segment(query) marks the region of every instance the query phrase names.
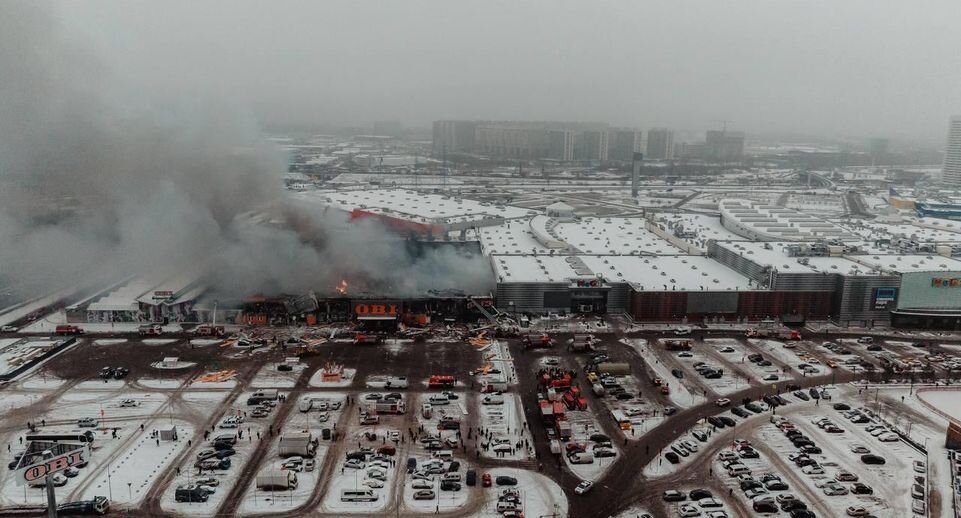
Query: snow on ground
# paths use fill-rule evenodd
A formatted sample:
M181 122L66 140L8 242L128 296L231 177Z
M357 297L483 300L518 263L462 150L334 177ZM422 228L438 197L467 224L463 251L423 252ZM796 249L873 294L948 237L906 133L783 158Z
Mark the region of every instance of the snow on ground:
M533 456L533 449L525 447L523 443L526 439L528 445L532 446L533 442L527 429L523 425L524 419L520 398L515 394L506 392L503 396L504 403L500 405L487 405L479 403L484 395L478 395L478 404L480 416L478 421L485 432L490 432L489 449L481 449L481 455L485 457L513 460L525 460ZM498 452L494 451L494 446L499 443L510 444L513 448L513 453L509 451ZM462 398L459 402L462 410L466 415L466 408Z
M138 332L141 323L133 322L115 322L111 323L70 323L83 329L85 333L89 334L112 333L134 333ZM57 325L66 324L67 320L63 310L47 315L40 319L21 329L21 332L30 333L50 333L54 332ZM166 333L176 333L183 332L182 325L174 323L162 326L162 331Z
M307 365L301 363L292 364L283 362L276 363L271 362L263 365L256 375L250 385L256 388L293 388ZM288 371L282 371L277 368L281 365L289 365L292 369Z
M175 339L142 339L142 343L146 345L156 346L157 345L165 345L174 343L178 340Z
M344 394L314 393L315 397L330 401L338 401L341 405L338 410L311 410L307 412L292 411L281 428L287 431L309 431L319 442L314 458L315 468L311 471L296 471L298 482L297 487L287 491L259 489L255 477L247 489L238 512L246 514L289 511L306 504L320 480L320 475L327 460L326 456L331 443L322 439L322 429L333 427L340 417L345 399ZM285 459L279 456L279 434L270 442L268 455L261 467L258 476L272 469L281 469ZM325 415L326 419L321 422L320 415ZM340 459L333 459L337 463Z
M927 390L919 391L918 397L928 404L940 411L961 422L961 389L954 389L952 390Z
M183 361L179 360L175 362L171 362L161 361L151 363L150 366L153 368L164 370L176 370L189 368L197 365L196 362Z
M137 383L145 387L159 389L173 389L177 388L183 384L184 380L180 379L166 379L146 378L137 379Z
M60 378L46 374L44 371L38 374L34 374L20 382L18 385L19 388L28 389L33 389L52 390L58 388L67 381Z
M823 364L816 358L810 355L803 349L798 347L796 342L785 342L776 340L756 339L749 339L748 342L755 346L765 355L769 355L789 366L799 372L803 372L797 365L804 363L810 366L808 375L819 375L828 374L833 370L828 366Z
M12 339L0 339L0 373L9 373L36 359L43 354L47 353L60 342L56 340L33 339L27 338L14 338Z
M718 394L725 395L741 390L748 386L748 381L736 373L729 370L725 364L718 361L713 357L699 351L696 343L694 347L690 352L692 356L686 357L677 356L678 353L673 353L677 357L677 361L684 365L686 371L686 375L700 378L700 381L709 387ZM693 365L700 362L722 369L724 372L721 378L711 379L703 377L694 369ZM722 356L726 354L718 352Z
M586 410L568 410L565 415L571 426L571 439L561 447L574 443L582 444L586 447L586 451L590 456L591 463L574 463L564 450L561 455L568 468L578 477L584 480L594 481L600 478L617 460L621 453L617 438L612 438L612 450L617 454L613 457L594 457L593 450L596 443L590 440L590 436L594 434L606 434L597 421L594 413L590 408Z
M556 483L547 477L527 470L511 468L494 468L488 470L493 478L500 476L509 476L517 479L517 486L511 486L518 491L522 502L524 515L533 517L548 516L566 516L568 505L565 493ZM495 485L489 488L483 488L484 504L482 509L472 516L480 518L498 518L502 515L496 511L498 498L505 487L499 487Z
M317 370L311 377L308 384L312 387L324 388L341 387L349 387L353 382L354 377L356 373L356 369L350 368L344 368L342 374L340 381L332 382L326 382L322 380L323 376L323 369Z
M128 340L124 338L118 338L114 339L97 339L92 342L96 345L106 346L119 344L128 342Z
M40 432L76 430L78 418L92 417L98 421L97 427L89 429L96 434L92 452L88 454L89 465L81 470L79 476L69 479L66 485L58 489L58 494L65 500L107 494L112 489L104 484L109 468L115 502L139 502L151 485L164 464L177 455L186 441L157 443L150 435L154 428L169 425L170 421L161 414L168 400L165 394L117 390L113 392L75 388L61 397L52 407L52 411L34 416L31 421L41 424ZM25 503L38 504L44 501L43 492L35 489L24 490L16 485L14 472L5 471L0 477L0 499L4 505ZM23 433L20 422L5 424L15 430L0 439L18 446ZM190 425L178 421L172 422L189 435ZM12 400L18 394L5 395L4 401ZM127 481L131 486L120 491ZM150 450L149 455L144 455L141 450ZM125 400L133 400L126 405L120 403Z
M722 348L727 347L734 348L734 352L728 353L730 362L735 364L744 371L752 375L759 383L766 384L777 383L789 379L793 379L793 375L789 373L784 373L777 365L765 366L761 366L746 359L754 352L749 350L738 339L718 338L716 339L704 339L705 343ZM763 380L764 377L772 374L778 377L774 380Z
M647 367L654 372L654 375L666 381L675 379L670 371L670 367L660 361L656 354L649 348L646 340L642 339L622 339L621 342L635 349L643 359ZM674 382L669 385L670 389L670 393L668 397L675 406L681 409L693 406L704 401L704 397L694 394L687 388L683 382Z
M223 343L223 340L217 339L190 339L189 342L191 346L202 347L217 345Z
M187 446L187 441L194 439L194 430L191 424L178 420L171 421L160 417L147 422L144 433L134 432L135 436L105 469L99 471L86 488L71 495L71 500L87 500L97 496L106 496L112 493L111 504L120 505L138 505L145 496L157 478ZM176 426L178 433L178 441L157 441L150 432L155 427L168 427ZM91 464L89 469L96 469L97 465Z
M370 469L366 467L359 469L347 468L341 465L342 469L335 469L321 505L328 512L350 514L354 513L379 512L387 508L392 499L392 494L398 469L396 466L386 470L383 488L370 488L377 497L374 502L342 502L342 490L368 489L364 482ZM407 427L405 414L378 414L379 423L370 425L359 425L361 416L359 411L358 415L349 416L351 423L345 433L346 444L376 448L387 444L387 436L392 433L399 438ZM359 395L357 401L359 409L372 406L374 401L368 398L371 393ZM412 411L410 398L403 397L408 412ZM339 458L337 462L345 462ZM386 393L377 392L382 395Z
M110 378L110 379L89 380L78 383L74 388L84 391L95 390L114 390L122 388L126 385L126 380L118 380Z
M627 416L631 423L630 429L621 431L616 440L630 439L635 440L641 439L647 431L659 425L665 418L663 414L663 407L641 396L642 392L638 379L632 375L627 376L615 376L618 383L628 394L635 395L632 399L621 400L608 394L599 398L602 402L602 407L595 410L604 412L621 411ZM582 365L578 365L583 368L587 359L583 358ZM584 390L592 390L589 384Z
M910 489L914 474L912 467L913 460L923 459L923 455L904 442L881 442L863 429L873 423L853 424L837 411L814 407L807 403L799 412L792 406L787 416L794 425L823 449L823 453L809 455L824 467L824 475L806 475L795 469L792 463L787 465L796 478L803 481L809 491L817 495L827 508L840 509L855 505L863 506L879 517L899 517L911 515L911 502ZM872 487L875 493L871 496L853 495L825 496L819 486L842 470L848 471L858 476L858 480ZM796 450L784 434L773 425L765 425L759 433L759 438L783 459ZM872 453L885 457L886 465L866 465L852 449L856 445L866 446ZM811 422L826 417L845 431L844 433L828 433ZM801 488L793 488L796 494ZM849 482L842 485L850 486Z
M204 440L201 435L196 438L184 464L180 466L180 473L174 477L162 494L160 504L164 510L187 516L213 516L222 503L224 498L231 490L254 450L259 447L260 441L254 441L257 436L267 433L264 420L249 418L240 424L239 428L222 428L218 425L217 429L210 434L210 439L224 433L236 433L240 436L234 446L235 455L229 457L231 464L226 470L205 470L201 474L199 468L194 467L198 451L212 447L212 443ZM175 501L175 493L178 486L189 485L199 477L212 477L219 481L216 491L210 495L207 502L185 503ZM235 401L232 408L225 411L224 416L241 414L249 408L244 404L252 392L248 392L240 395Z

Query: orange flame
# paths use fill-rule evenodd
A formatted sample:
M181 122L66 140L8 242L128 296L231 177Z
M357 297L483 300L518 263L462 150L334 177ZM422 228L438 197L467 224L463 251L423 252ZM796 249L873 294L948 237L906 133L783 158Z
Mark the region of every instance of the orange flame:
M335 287L335 290L341 294L347 294L348 286L348 284L346 280L341 280L339 285Z

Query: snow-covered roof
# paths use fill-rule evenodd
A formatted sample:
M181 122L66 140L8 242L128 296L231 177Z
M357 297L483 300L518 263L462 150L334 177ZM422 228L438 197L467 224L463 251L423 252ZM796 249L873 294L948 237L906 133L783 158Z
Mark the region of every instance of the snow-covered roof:
M724 199L719 202L718 207L724 221L731 221L732 225L724 225L736 232L743 231L731 226L736 226L749 231L765 241L811 241L819 239L838 239L851 242L860 238L829 221L793 209L741 199Z
M295 197L312 202L318 202L347 211L358 209L421 223L448 224L477 221L490 218L499 218L510 219L531 216L539 212L528 209L472 199L404 189L375 189L371 190L357 190L327 191L322 194L311 192L298 193Z
M795 242L757 242L739 241L737 242L718 242L717 246L725 248L762 266L768 266L780 273L831 273L849 275L876 275L881 274L877 269L865 264L861 264L843 256L830 257L814 256L793 257L788 253L789 247L800 245Z
M751 289L751 284L748 278L708 257L683 255L663 256L587 255L573 256L493 255L491 259L499 282L512 282L567 283L571 278L602 277L607 283L628 283L643 291L730 291Z
M936 255L879 255L857 255L859 261L880 269L898 273L931 272L956 272L961 271L961 261L953 258Z

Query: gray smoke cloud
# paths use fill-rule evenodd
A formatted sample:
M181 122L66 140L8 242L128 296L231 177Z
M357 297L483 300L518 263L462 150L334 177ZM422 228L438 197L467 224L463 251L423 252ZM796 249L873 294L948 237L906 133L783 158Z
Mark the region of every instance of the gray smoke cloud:
M0 286L7 282L22 292L46 290L82 279L107 279L129 274L169 275L203 270L219 292L236 295L258 292L303 292L333 287L343 275L369 280L373 285L391 286L392 295L408 295L457 286L474 292L490 289L489 267L482 258L441 249L418 256L407 253L403 243L372 222L346 225L345 216L291 204L282 189L281 176L287 168L283 154L264 141L253 118L227 96L193 93L174 99L148 98L125 89L123 78L106 69L80 45L66 39L44 9L31 2L0 2L0 165ZM287 228L249 223L247 213L265 210L287 214L291 219L310 222L309 228Z

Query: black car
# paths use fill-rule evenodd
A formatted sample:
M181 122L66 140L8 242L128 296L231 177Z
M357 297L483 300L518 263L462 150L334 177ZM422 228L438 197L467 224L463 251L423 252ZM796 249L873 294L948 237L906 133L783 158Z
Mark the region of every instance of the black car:
M410 456L407 460L407 473L411 473L416 470L417 463L416 458ZM361 456L363 457L357 456L353 457L357 460L365 460L367 455ZM348 454L347 458L350 459L350 454ZM351 452L356 454L357 452Z
M441 491L460 491L462 487L460 483L453 481L442 481L440 487Z
M876 344L872 344L872 345L867 346L866 350L869 351L874 352L881 351L882 349L881 345Z
M667 502L676 501L683 501L687 499L687 494L682 491L673 490L669 490L664 492L662 497L664 501L669 501Z
M762 513L774 513L778 512L777 506L773 500L755 500L752 507L755 512Z
M790 518L816 518L816 514L811 511L806 509L795 509L790 512Z
M851 490L850 490L852 494L858 494L869 495L873 494L873 489L869 486L861 482L857 482L852 485Z
M842 411L850 410L850 406L844 403L839 402L832 405L835 410Z
M804 401L808 401L810 400L810 396L802 391L799 390L794 392L793 391L793 395Z
M230 457L236 454L235 450L231 448L227 448L216 451L215 455L218 459L222 459Z
M663 413L665 416L669 416L674 415L677 411L676 407L668 406L663 408Z
M822 449L812 444L808 444L801 447L800 451L807 454L822 454Z
M877 455L869 454L861 455L861 459L863 463L871 465L884 465L886 462L885 458Z
M779 406L779 403L773 398L775 397L770 395L766 395L762 397L763 402L767 404L767 405L771 407L775 407Z
M675 377L679 379L683 379L684 375L683 371L679 369L672 369L671 374Z
M746 491L757 488L762 487L762 484L756 480L751 479L749 480L745 480L740 482L740 488L742 491Z
M743 458L750 458L754 459L759 458L759 454L756 449L750 448L742 448L739 452L739 456Z
M113 370L113 375L114 379L119 380L125 378L129 373L129 369L123 367L119 367Z
M113 369L110 367L105 367L100 370L99 376L103 379L107 379L113 376Z
M788 485L782 481L778 480L770 481L765 485L765 488L771 491L783 491L789 489Z
M740 417L745 418L750 416L750 413L744 410L743 408L739 407L733 407L730 412Z
M517 484L517 479L513 477L507 476L497 476L495 479L496 484L499 486L513 486Z
M806 510L807 508L806 504L799 500L790 500L781 504L781 510L787 512L798 510Z
M679 457L676 453L672 452L665 452L664 456L667 460L673 464L677 464L681 461Z
M712 425L718 428L724 428L726 425L719 417L715 416L711 416L707 418L707 422Z
M701 488L692 490L689 494L689 498L693 501L700 500L706 498L712 498L713 494L709 490Z
M758 414L762 412L763 411L761 407L756 404L752 402L744 405L744 408L756 414Z
M718 416L718 419L722 422L727 426L729 427L733 427L736 425L736 421L728 416Z
M820 399L820 394L817 390L817 389L813 387L809 389L809 394L811 398L816 399L814 400Z
M475 470L471 469L466 471L466 476L465 481L467 486L475 486L476 484L477 474Z

